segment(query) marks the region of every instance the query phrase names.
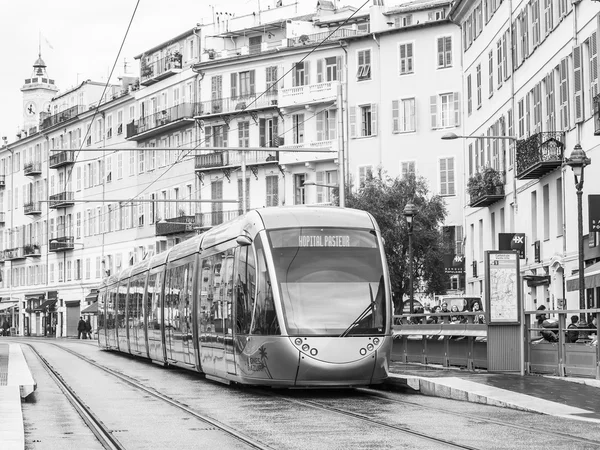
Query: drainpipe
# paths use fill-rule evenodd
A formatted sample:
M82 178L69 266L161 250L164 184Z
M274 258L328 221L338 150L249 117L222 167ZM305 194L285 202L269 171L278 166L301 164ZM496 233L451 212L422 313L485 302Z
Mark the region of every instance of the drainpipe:
M382 139L378 132L377 136L379 155L379 165L381 166L383 164L383 160ZM380 47L380 42L378 41L375 33L372 33L372 37L375 42L377 46L378 54L378 61L381 62ZM380 100L379 104L381 104L382 92L382 84L384 83L379 83L379 100ZM379 116L377 122L378 127L380 122L380 121ZM378 110L378 116L380 115ZM375 59L373 57L373 62ZM373 73L373 70L370 71ZM381 68L381 63L380 66Z
M340 81L338 88L337 102L338 108L338 164L340 174L339 187L339 207L345 207L347 167L348 152L344 147L344 126L343 113L345 109L343 106L343 97L344 83L348 84L348 53L342 42L340 40L340 47L345 52L344 67L345 73L344 82Z

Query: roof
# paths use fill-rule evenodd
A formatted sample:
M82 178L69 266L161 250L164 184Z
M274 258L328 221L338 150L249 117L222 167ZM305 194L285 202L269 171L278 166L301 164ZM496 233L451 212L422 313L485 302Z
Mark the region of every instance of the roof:
M290 21L312 21L316 14L312 13L289 18L284 18L250 27L237 30L223 32L213 35L209 35L212 37L220 37L225 38L245 36L254 32L260 32L262 33L275 30L284 29Z
M197 30L197 26L193 28L188 30L164 42L153 47L134 57L134 59L139 59L145 55L168 46L180 40L193 34Z
M402 13L429 9L436 8L444 6L449 6L452 2L449 0L412 0L414 1L407 2L397 6L392 7L388 10L384 12L384 15L389 15L398 13Z
M98 312L98 302L96 301L82 310L81 309L81 314L97 314Z

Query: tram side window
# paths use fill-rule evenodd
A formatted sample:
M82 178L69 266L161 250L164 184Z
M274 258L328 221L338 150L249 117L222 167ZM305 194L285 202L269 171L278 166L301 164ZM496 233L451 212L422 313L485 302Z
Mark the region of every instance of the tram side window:
M251 325L252 316L255 300L256 278L256 270L253 249L249 246L239 248L236 291L236 333L245 334L249 334Z
M105 328L106 313L105 312L105 304L107 297L107 293L108 291L106 287L100 291L98 298L98 324L97 326L99 330Z
M126 325L125 320L126 305L127 293L127 280L122 280L118 288L117 313L117 328L125 328Z
M255 242L257 256L256 260L257 278L256 282L257 286L257 291L252 320L251 333L259 335L278 335L281 333L276 313L273 297L273 292L270 278L268 273L265 255L261 239L258 236Z
M130 283L128 303L129 305L129 327L134 328L143 326L143 319L141 315L142 311L142 300L144 281L145 274L140 274L131 279Z
M167 277L165 293L165 326L174 328L176 330L180 330L180 317L179 310L181 290L184 288L186 266L177 266L179 267L170 268L167 273Z
M183 329L182 330L184 340L191 339L192 335L192 292L194 268L193 263L189 263L184 267L186 268L185 277L186 279L185 288L182 292L180 307L180 312Z
M115 309L116 309L118 294L118 285L114 284L111 288L109 292L109 298L107 308L107 328L114 329L116 324Z
M202 260L201 278L198 285L200 302L199 318L200 332L212 331L211 326L211 310L214 297L213 286L213 277L214 273L212 269L214 262L214 257L209 257Z

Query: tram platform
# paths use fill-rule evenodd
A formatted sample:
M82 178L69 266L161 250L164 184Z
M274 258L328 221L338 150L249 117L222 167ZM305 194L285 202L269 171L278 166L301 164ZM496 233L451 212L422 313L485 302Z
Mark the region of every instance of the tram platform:
M31 374L20 345L18 344L0 342L0 441L2 450L22 450L24 446L24 430L21 406L21 400L31 394L36 388L36 383Z
M421 394L526 411L556 416L561 416L577 420L600 423L600 380L583 378L525 375L479 371L474 372L458 369L393 361L390 365L390 377L386 383L389 387L412 390Z

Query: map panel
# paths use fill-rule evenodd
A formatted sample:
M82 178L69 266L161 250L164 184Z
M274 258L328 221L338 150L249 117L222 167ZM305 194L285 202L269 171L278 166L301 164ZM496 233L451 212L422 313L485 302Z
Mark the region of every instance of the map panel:
M491 323L515 323L519 322L518 281L517 255L514 253L490 253L488 270L489 278L489 314Z

